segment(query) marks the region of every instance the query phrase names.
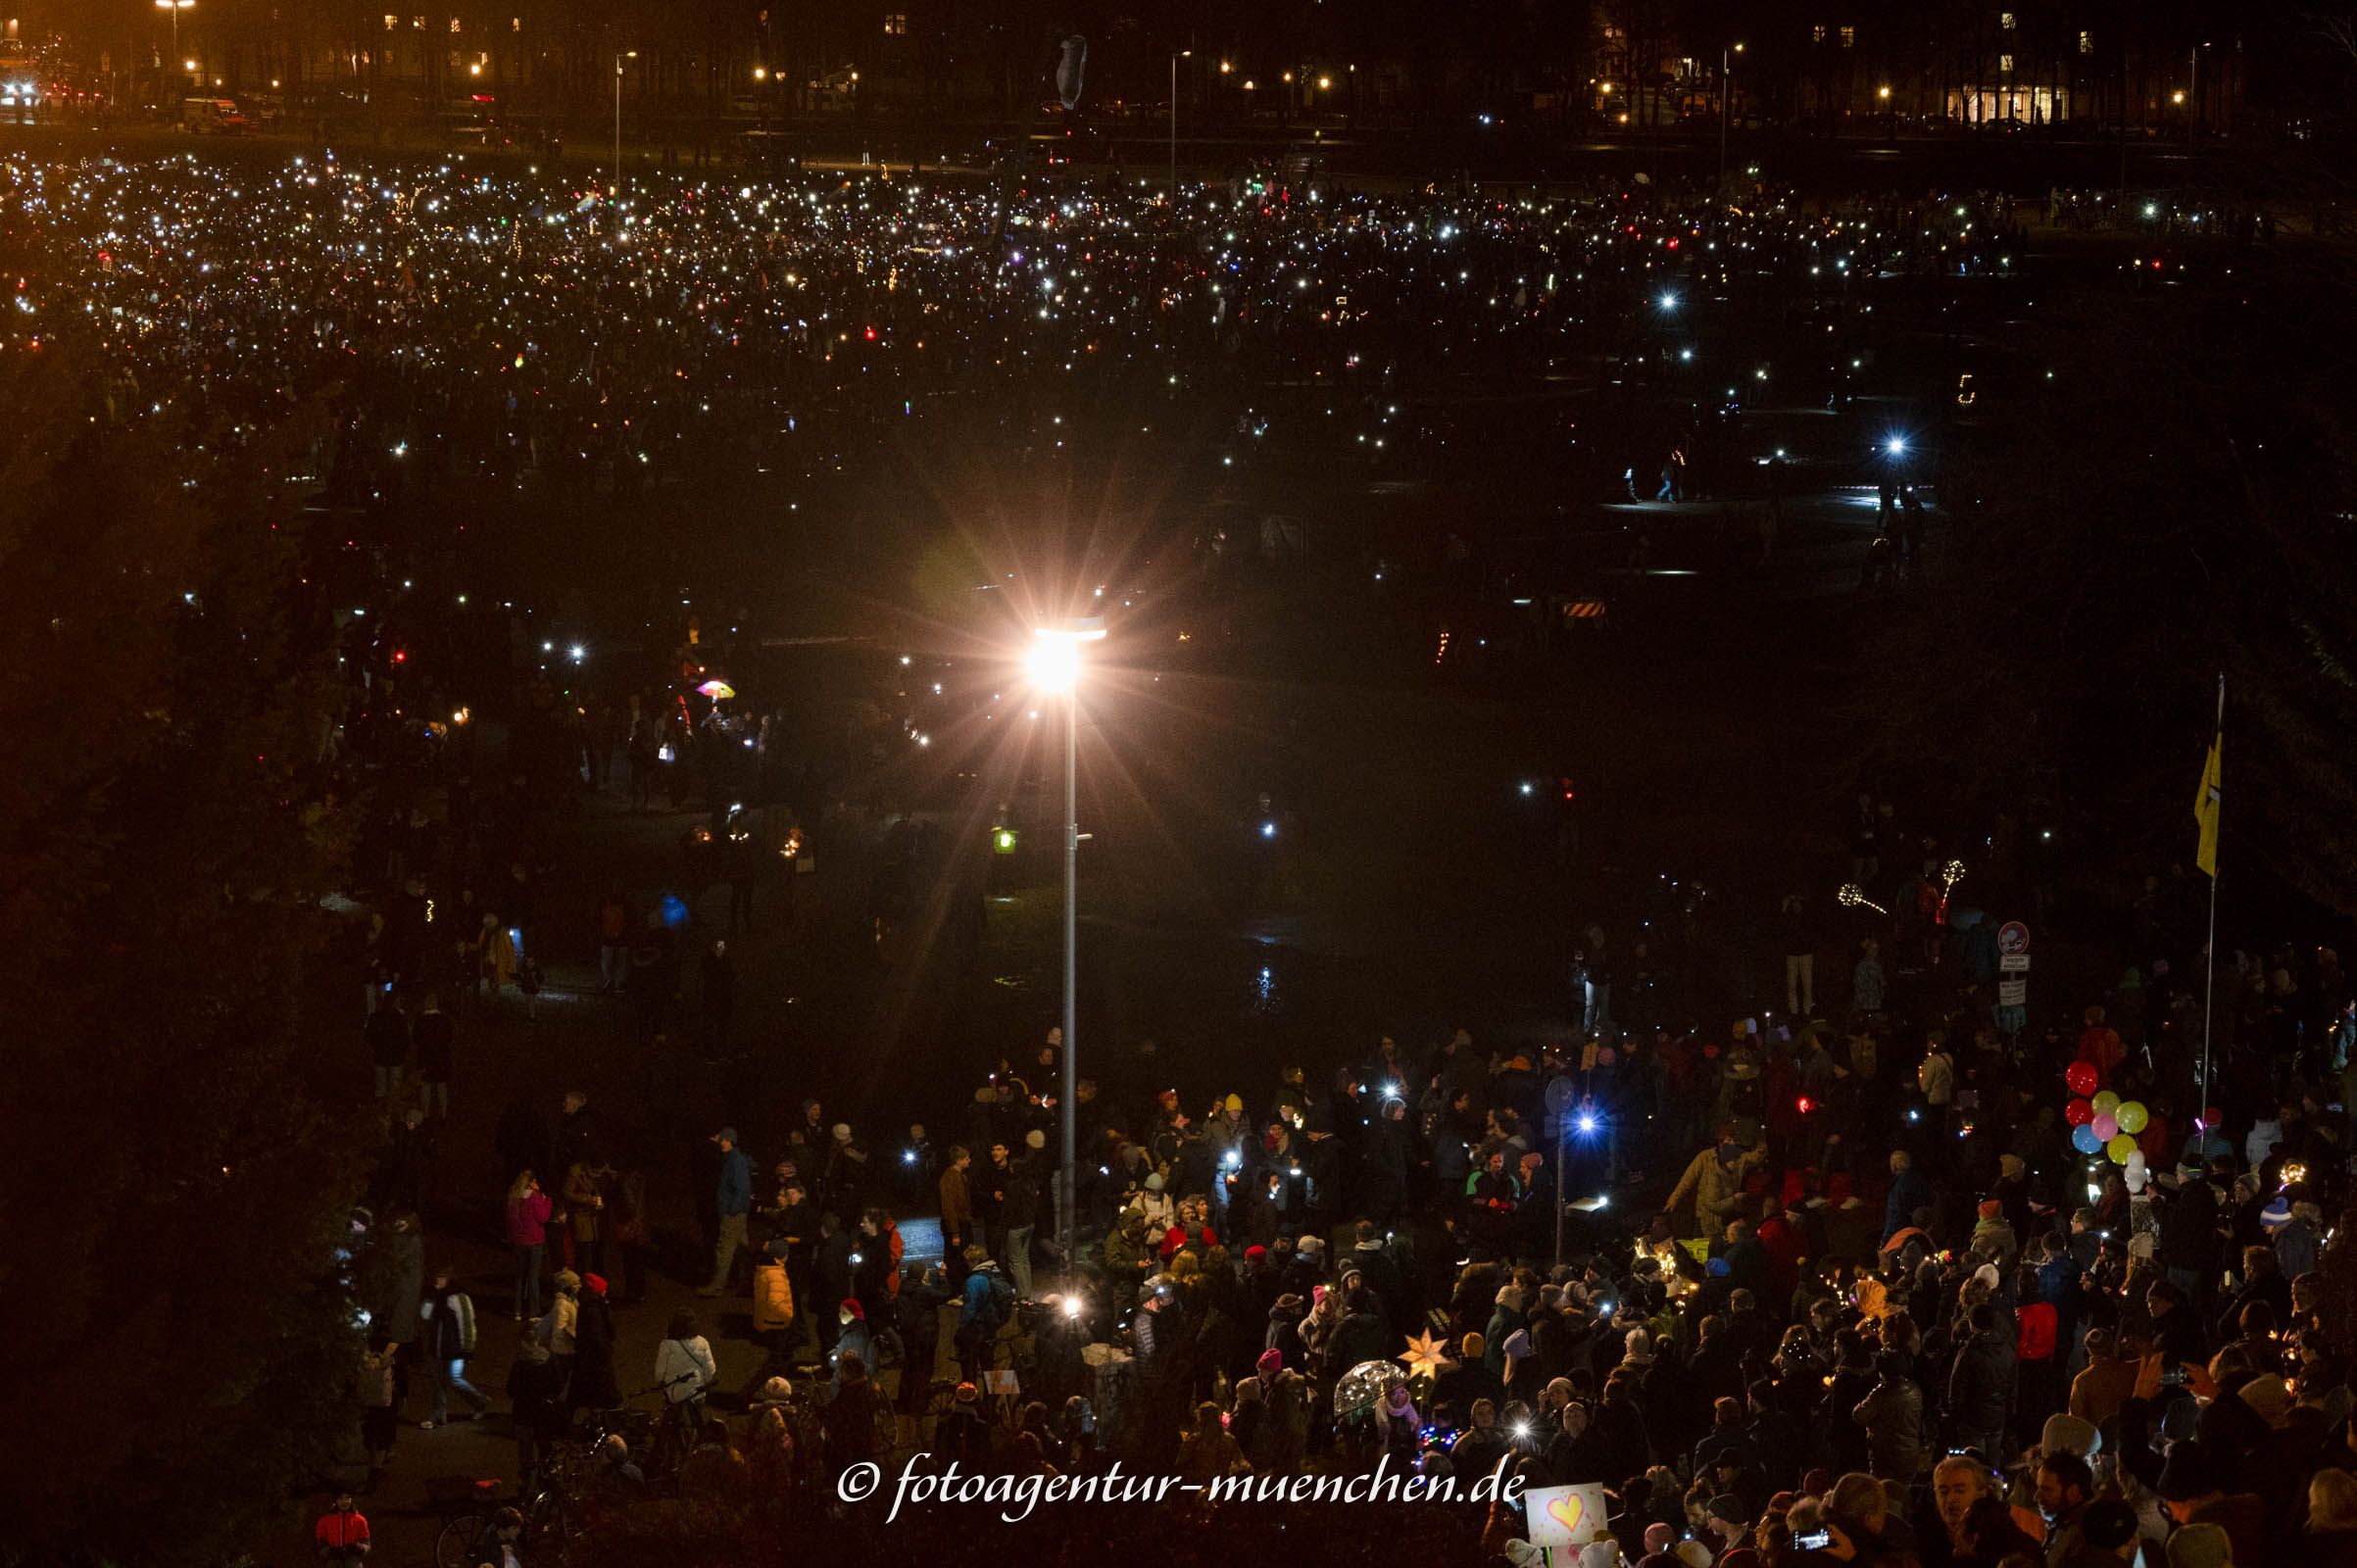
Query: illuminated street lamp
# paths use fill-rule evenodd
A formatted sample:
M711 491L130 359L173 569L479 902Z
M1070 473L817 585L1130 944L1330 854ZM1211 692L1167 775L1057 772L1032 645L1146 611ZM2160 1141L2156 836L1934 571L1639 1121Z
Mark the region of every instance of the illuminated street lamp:
M617 199L621 168L621 108L624 60L637 57L637 51L616 52L614 59L614 173L613 181Z
M1076 1190L1076 938L1077 848L1080 838L1077 822L1077 759L1078 698L1082 645L1105 638L1103 617L1073 618L1037 627L1026 661L1034 687L1065 698L1063 968L1061 1134L1062 1175L1056 1189L1056 1219L1059 1253L1068 1272L1074 1255L1074 1216Z
M1731 58L1743 52L1744 44L1738 42L1723 48L1720 89L1722 100L1722 130L1720 142L1719 172L1719 184L1723 195L1727 154L1728 128L1731 110Z
M153 0L157 8L167 10L172 20L172 53L177 56L177 22L179 11L191 7L196 0ZM195 69L195 62L184 62L186 70L192 73Z
M1172 51L1170 62L1170 196L1175 208L1178 192L1176 173L1176 145L1178 130L1178 61L1182 58L1191 58L1193 50Z

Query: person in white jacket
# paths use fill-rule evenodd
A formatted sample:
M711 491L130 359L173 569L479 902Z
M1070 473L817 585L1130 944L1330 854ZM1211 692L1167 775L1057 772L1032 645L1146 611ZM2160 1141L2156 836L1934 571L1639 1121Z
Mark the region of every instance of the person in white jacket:
M665 1338L659 1347L655 1363L655 1376L669 1402L672 1416L681 1423L691 1441L703 1417L705 1390L716 1379L716 1367L710 1345L701 1333L695 1313L683 1310L672 1316Z

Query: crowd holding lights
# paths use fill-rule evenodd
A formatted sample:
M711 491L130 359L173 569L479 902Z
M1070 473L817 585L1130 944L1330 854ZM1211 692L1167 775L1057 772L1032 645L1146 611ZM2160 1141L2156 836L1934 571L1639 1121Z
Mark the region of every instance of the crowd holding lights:
M456 157L436 167L391 172L301 158L271 172L177 157L157 162L7 160L0 239L16 309L0 320L0 352L88 349L113 358L118 414L194 394L244 428L319 388L342 386L382 462L471 464L488 469L579 461L673 469L741 453L768 472L817 465L840 422L915 416L935 395L1019 386L1035 396L1130 380L1180 397L1190 364L1248 349L1247 365L1334 386L1401 369L1384 348L1412 332L1427 363L1459 345L1533 335L1571 351L1613 343L1649 302L1686 322L1690 296L1802 287L1838 297L1868 275L1999 270L2009 262L2009 207L1984 199L1818 210L1764 194L1736 207L1645 186L1572 193L1358 195L1251 176L1180 191L1069 176L962 181L806 176L792 182L643 181L615 193ZM1663 364L1707 368L1712 347L1693 323Z

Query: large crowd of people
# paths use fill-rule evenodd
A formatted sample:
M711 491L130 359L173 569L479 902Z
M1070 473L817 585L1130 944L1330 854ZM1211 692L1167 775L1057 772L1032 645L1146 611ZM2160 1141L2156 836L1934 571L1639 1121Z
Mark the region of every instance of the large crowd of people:
M708 1296L749 1300L770 1356L750 1388L724 1390L696 1313L674 1314L649 1373L670 1406L671 1459L600 1429L599 1486L725 1496L812 1489L895 1446L1008 1475L1083 1474L1111 1461L1191 1478L1411 1471L1610 1489L1610 1562L2218 1565L2357 1560L2348 1359L2321 1264L2346 1184L2349 987L2329 952L2226 962L2208 1048L2178 888L2155 889L2129 975L2083 1012L2007 1016L1988 921L1963 919L1936 851L1862 801L1850 875L1894 916L1838 926L1788 900L1784 1006L1716 1014L1678 979L1679 938L1622 945L1590 931L1557 1032L1510 1042L1381 1040L1240 1083L1203 1082L1150 1057L1069 1084L1054 1038L993 1064L961 1127L857 1126L811 1100L767 1149L714 1133ZM1843 303L1857 276L2009 266L2013 211L1994 197L1813 207L1764 194L1739 206L1643 189L1372 196L1244 183L1183 194L1024 179L641 184L619 201L453 161L433 170L17 163L0 256L20 285L0 347L106 355L116 416L193 397L234 441L315 393L337 399L338 435L315 454L324 483L367 496L461 470L624 488L719 463L793 473L827 460L843 431L970 392L1053 420L1054 385L1177 385L1238 366L1347 384L1374 435L1395 379L1512 355L1645 354L1666 385L1692 374L1650 329L1691 285ZM528 1010L542 972L535 874L510 852L548 804L519 789L370 840L381 916L359 948L376 1094L394 1105L376 1198L391 1253L430 1193L433 1123L448 1116L450 1013L514 989ZM651 1235L644 1151L618 1145L579 1094L552 1127L519 1103L497 1130L523 1351L507 1385L525 1478L547 1475L575 1421L623 1402L614 1313L646 1297ZM374 1452L392 1447L400 1345L427 1345L434 1426L492 1401L466 1377L473 1304L412 1255L373 1326L364 1423ZM670 921L614 896L598 914L607 984L653 999L648 1039L685 989ZM1059 1252L1058 1126L1069 1096L1080 1129L1071 1256ZM701 957L702 1037L726 1043L727 953ZM1526 1564L1531 1522L1495 1509L1484 1545ZM398 762L396 733L360 727L352 761ZM909 1249L902 1223L937 1215L942 1250ZM368 1527L342 1508L319 1539L345 1550Z

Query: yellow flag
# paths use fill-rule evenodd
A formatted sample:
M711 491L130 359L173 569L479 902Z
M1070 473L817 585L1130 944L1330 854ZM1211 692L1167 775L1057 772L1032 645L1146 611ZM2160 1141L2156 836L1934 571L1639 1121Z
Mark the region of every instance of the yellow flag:
M2220 750L2223 738L2219 736L2208 751L2194 812L2199 828L2196 861L2199 869L2216 878L2220 801Z

